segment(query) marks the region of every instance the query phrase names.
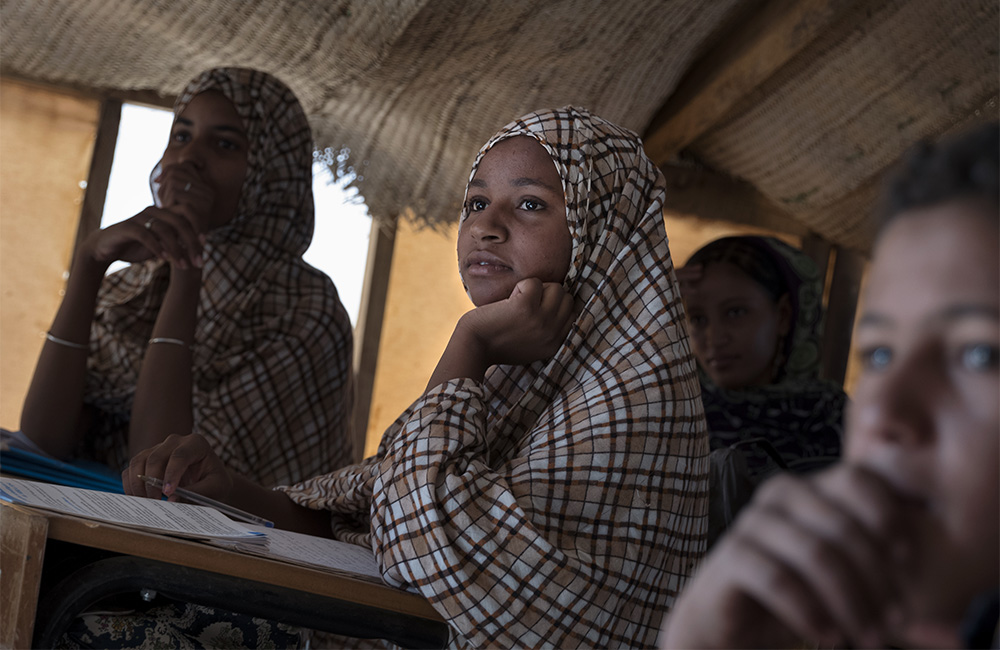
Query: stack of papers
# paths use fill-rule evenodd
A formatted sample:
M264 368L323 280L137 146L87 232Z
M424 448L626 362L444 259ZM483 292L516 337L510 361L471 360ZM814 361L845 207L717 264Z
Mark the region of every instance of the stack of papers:
M97 520L147 531L197 539L238 541L242 544L267 548L267 534L234 521L212 508L191 504L177 503L92 490L59 486L12 478L0 478L0 500L12 503L74 516Z
M33 508L110 523L150 532L166 534L202 541L227 549L384 585L378 565L371 549L335 540L234 521L210 507L165 501L41 483L13 478L0 477L0 500Z
M323 570L327 572L384 585L379 568L372 551L364 547L332 539L307 535L290 531L248 524L249 528L257 530L267 535L268 543L266 548L256 545L248 546L237 540L212 539L207 541L212 545L305 567Z

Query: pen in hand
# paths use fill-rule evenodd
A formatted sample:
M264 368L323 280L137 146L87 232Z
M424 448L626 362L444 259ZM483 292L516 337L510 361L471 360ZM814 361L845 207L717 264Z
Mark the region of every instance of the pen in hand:
M270 528L274 527L273 522L253 514L241 510L219 501L182 488L175 488L174 493L180 497L195 504L211 507L236 520L264 526ZM137 476L148 485L162 489L164 483L159 479L143 475Z

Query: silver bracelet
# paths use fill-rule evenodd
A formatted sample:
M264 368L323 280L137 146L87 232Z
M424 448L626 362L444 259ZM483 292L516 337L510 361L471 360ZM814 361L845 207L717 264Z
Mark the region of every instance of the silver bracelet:
M82 344L73 342L54 336L51 332L47 332L46 335L47 340L60 345L74 349L85 350L89 350L89 344Z
M187 343L180 339L174 338L160 337L157 337L149 339L148 344L151 345L161 343L176 345L181 346L186 348L189 347Z

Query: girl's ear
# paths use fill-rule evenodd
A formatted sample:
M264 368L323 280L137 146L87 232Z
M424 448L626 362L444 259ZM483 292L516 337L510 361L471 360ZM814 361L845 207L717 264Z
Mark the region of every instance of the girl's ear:
M778 332L781 337L787 336L791 329L792 325L792 308L789 293L784 293L777 302L778 318Z

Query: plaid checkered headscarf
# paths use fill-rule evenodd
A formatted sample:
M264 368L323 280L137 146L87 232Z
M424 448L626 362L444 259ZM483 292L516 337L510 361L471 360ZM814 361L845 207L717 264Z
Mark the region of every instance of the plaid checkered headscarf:
M299 504L332 510L336 536L373 546L387 582L421 592L451 624L453 647L653 647L660 621L705 549L708 447L697 379L661 215L664 181L634 134L577 108L531 113L507 126L484 146L472 170L471 179L483 155L500 139L522 135L534 138L549 152L563 181L568 226L574 242L566 286L584 308L556 356L524 366L494 366L482 383L462 378L432 388L407 410L385 434L378 455L359 465L285 489Z
M350 321L329 278L304 262L301 256L311 242L314 219L312 193L312 139L307 119L292 91L274 77L254 70L223 68L206 71L190 82L176 103L173 113L178 116L198 93L214 89L230 99L243 121L249 142L247 175L234 220L209 233L193 352L193 430L206 436L229 467L267 485L296 481L347 462L351 455L349 429L352 398L352 334ZM87 454L116 466L125 461L128 420L142 359L169 281L169 264L152 259L108 276L101 287L93 329L85 401L100 413L94 430L86 442Z

